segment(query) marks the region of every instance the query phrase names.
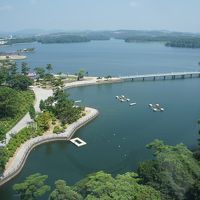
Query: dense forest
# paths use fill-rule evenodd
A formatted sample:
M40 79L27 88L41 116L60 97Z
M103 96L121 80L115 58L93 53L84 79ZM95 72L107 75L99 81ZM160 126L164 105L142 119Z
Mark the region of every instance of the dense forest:
M20 72L16 64L16 63L8 60L9 61L3 61L1 62L0 71L0 141L3 141L5 138L5 134L28 112L30 107L33 103L34 99L34 95L32 91L29 90L29 85L30 87L33 83L33 82L27 75L29 69L26 63L22 63L21 70Z
M88 42L94 40L109 40L112 38L124 40L124 41L129 43L134 42L164 42L167 46L183 48L200 48L200 35L198 34L184 33L175 32L157 31L146 31L126 30L120 30L116 31L92 31L78 32L64 33L66 32L59 33L55 33L38 36L27 37L20 37L13 39L8 40L8 44L23 43L31 42L50 43L71 43Z
M186 39L178 39L171 41L167 42L166 45L167 46L172 47L187 48L200 48L200 38L190 38Z
M59 36L47 36L41 37L37 39L37 42L39 42L43 44L54 43L72 43L89 42L90 40L88 38L80 36L72 35L63 35Z
M25 181L14 185L13 188L20 196L21 200L26 199L37 199L38 197L46 194L46 200L49 195L49 200L95 200L99 199L104 200L112 200L110 199L119 200L163 200L199 200L200 190L200 164L198 160L196 160L193 154L185 145L181 144L174 146L165 145L161 140L156 140L146 146L153 151L154 159L145 161L139 165L137 172L130 172L112 177L112 175L102 171L91 174L74 185L69 187L65 180L59 180L55 181L55 186L52 188L44 182L48 179L48 175L35 174L27 177Z

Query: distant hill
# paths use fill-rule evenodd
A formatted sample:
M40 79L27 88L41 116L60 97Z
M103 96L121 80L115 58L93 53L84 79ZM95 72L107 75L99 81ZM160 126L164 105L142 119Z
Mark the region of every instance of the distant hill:
M84 42L88 42L92 40L108 40L112 38L121 39L128 43L135 42L165 42L166 46L174 47L195 48L200 48L200 33L175 32L165 31L156 31L134 30L126 30L104 31L83 31L77 32L79 31L64 32L66 31L50 32L46 33L45 31L41 30L25 30L23 31L15 32L16 35L11 35L14 37L8 40L8 44L22 43L29 42L52 43L61 43Z

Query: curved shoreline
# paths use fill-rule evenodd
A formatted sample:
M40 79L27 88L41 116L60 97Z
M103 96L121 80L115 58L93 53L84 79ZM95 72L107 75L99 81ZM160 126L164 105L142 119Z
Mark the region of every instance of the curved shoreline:
M39 145L50 142L62 140L70 140L76 131L97 117L99 113L99 111L93 108L86 107L85 110L90 112L72 124L68 126L64 133L58 134L60 135L54 134L50 134L36 137L29 140L23 144L22 145L19 149L19 150L13 158L12 157L11 165L9 168L5 169L3 173L3 176L0 177L0 186L4 185L6 183L20 173L20 172L25 164L26 160L33 149ZM66 89L68 89L76 87L88 86L92 85L105 84L119 83L123 82L123 80L119 78L112 78L108 80L106 79L97 80L97 77L90 77L89 79L85 80L72 82L70 83L66 83L64 87ZM37 111L39 111L38 104L37 106L35 105ZM33 91L37 94L39 92ZM38 88L39 91L41 89L39 88ZM14 168L12 165L15 165ZM36 88L33 89L37 89L37 87Z
M19 150L13 158L10 167L5 170L2 177L1 176L0 185L1 186L3 185L13 178L18 174L19 174L23 167L31 151L37 146L44 143L61 140L65 140L69 141L76 131L97 117L99 113L97 109L86 107L85 110L89 112L83 117L68 126L64 133L58 134L49 134L41 136L36 137L29 140L23 144L22 145Z

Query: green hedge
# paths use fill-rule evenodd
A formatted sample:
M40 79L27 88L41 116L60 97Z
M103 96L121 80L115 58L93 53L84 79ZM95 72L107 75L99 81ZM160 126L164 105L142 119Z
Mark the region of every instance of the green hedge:
M2 151L0 159L0 169L4 170L6 164L11 157L13 157L17 149L18 148L24 143L30 139L35 137L40 136L42 135L42 131L39 129L36 130L34 127L30 126L24 128L11 138L9 142L6 147L2 148L1 151Z

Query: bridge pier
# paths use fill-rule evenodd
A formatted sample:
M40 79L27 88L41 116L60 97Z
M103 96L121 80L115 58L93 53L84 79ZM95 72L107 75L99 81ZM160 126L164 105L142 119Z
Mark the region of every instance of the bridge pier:
M180 77L183 79L186 77L183 75Z
M144 76L142 80L144 81L145 80Z
M153 78L154 82L156 79L155 75Z
M200 74L198 75L199 77L200 79Z
M192 78L192 74L190 74L190 78Z
M164 80L166 80L166 76L164 76Z

